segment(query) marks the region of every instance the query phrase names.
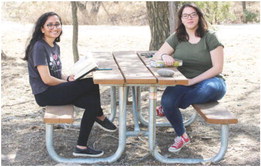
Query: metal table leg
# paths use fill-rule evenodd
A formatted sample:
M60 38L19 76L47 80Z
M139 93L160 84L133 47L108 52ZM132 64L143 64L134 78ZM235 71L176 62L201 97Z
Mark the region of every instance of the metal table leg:
M132 94L133 98L132 107L133 118L134 124L134 131L140 131L138 119L137 108L137 95L136 91L135 86L130 87L132 88Z
M110 102L111 108L111 113L108 119L113 122L115 118L117 109L116 105L117 107L116 102L116 86L111 86L110 92L111 96L111 104Z

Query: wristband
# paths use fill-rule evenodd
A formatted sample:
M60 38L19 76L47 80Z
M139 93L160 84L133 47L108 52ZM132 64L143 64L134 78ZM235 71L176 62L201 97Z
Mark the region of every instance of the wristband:
M67 80L68 83L69 81L70 76L68 76L66 80Z

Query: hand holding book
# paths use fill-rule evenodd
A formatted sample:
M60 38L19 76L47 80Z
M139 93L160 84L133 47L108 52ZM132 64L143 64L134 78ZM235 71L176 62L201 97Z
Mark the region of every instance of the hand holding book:
M93 71L100 70L112 70L112 68L98 68L98 66L95 59L93 58L92 53L91 54L90 52L86 54L86 56L80 58L80 60L76 62L73 66L72 71L72 75L70 75L70 78L68 78L69 81L78 80L84 77L88 74Z
M74 77L76 76L72 75L69 75L67 78L67 82L70 82L75 80Z
M72 72L73 70L72 75L74 75L74 79L77 80L83 77L89 73L90 72L98 68L98 66L96 62L91 53L87 53L87 55L83 57L80 58L79 61L78 61L73 65Z

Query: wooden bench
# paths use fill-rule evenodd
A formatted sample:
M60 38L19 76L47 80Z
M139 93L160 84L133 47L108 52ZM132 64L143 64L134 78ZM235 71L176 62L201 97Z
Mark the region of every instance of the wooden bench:
M238 120L236 116L225 107L222 103L218 102L209 102L211 103L200 104L196 104L192 105L193 107L198 113L207 123L212 124L218 124L221 126L220 135L220 147L219 151L216 155L209 159L204 161L218 162L219 161L223 158L227 150L229 138L229 124L237 124Z
M65 105L61 106L46 106L43 120L45 124L46 129L45 136L46 146L48 153L52 159L58 162L63 162L64 160L64 158L59 156L56 152L53 145L53 137L54 127L53 129L54 124L72 124L74 121L74 109L73 105Z
M215 155L210 158L175 158L171 158L161 155L156 147L152 150L154 157L158 160L163 163L183 163L196 164L210 162L219 162L224 156L227 150L229 138L229 125L238 123L238 120L235 115L226 109L221 103L217 102L213 102L209 103L201 104L196 104L192 105L196 111L195 112L193 115L197 116L196 112L197 111L202 117L207 123L212 124L220 125L221 126L220 133L220 146L219 150ZM196 117L193 116L193 120L189 122L191 123L195 121ZM152 136L155 137L156 139L156 136Z
M44 122L47 124L61 124L66 123L70 124L74 122L74 110L73 105L64 105L62 106L46 106L44 116Z
M238 122L238 120L234 114L227 110L225 106L218 102L210 102L212 103L200 104L196 104L192 105L194 109L198 112L205 121L210 124L237 124Z

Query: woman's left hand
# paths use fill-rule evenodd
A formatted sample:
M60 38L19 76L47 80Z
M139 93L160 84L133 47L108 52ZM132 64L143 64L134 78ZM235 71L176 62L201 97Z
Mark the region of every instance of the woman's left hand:
M69 75L67 81L70 82L75 80L74 77L74 75L70 75L70 77Z

